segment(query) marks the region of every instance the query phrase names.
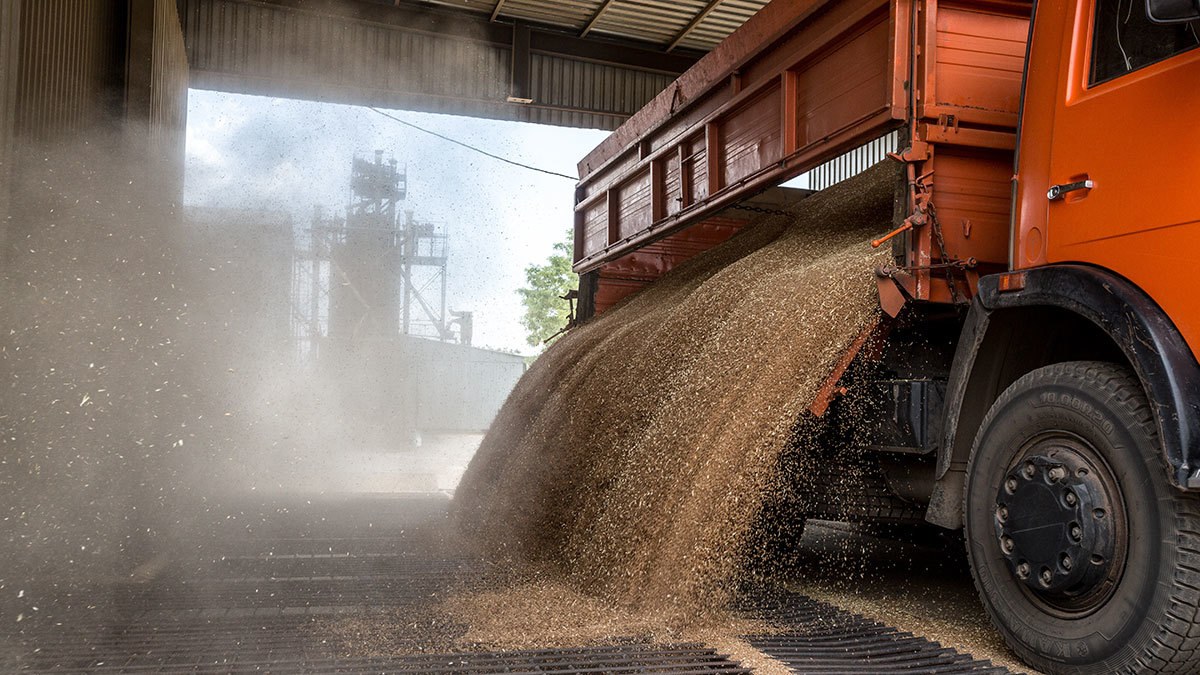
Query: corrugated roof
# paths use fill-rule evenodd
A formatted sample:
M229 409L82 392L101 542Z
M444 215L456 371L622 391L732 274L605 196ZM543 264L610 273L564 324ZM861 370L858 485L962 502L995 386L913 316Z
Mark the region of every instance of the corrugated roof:
M532 101L527 104L511 103L511 47L486 41L410 30L406 25L363 20L350 16L294 11L292 7L245 0L180 0L180 14L193 87L251 94L289 96L359 105L372 105L587 128L614 129L674 80L673 74L572 58L560 54L536 53L530 54L528 93Z
M711 49L764 5L768 0L502 0L369 0L316 3L311 0L178 0L193 87L265 95L277 95L570 126L614 129L654 97L703 52ZM515 23L530 27L527 70L514 71Z
M673 49L707 52L768 3L768 0L432 0L431 4L482 14L495 15L497 20L522 21L567 29L581 34L591 25L588 35L627 39Z

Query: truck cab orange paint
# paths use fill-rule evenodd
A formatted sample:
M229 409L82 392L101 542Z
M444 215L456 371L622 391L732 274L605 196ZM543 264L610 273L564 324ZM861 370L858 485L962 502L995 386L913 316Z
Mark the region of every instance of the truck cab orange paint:
M1195 354L1200 352L1200 300L1196 290L1197 253L1200 249L1200 127L1195 116L1200 109L1200 40L1193 25L1158 25L1148 22L1141 0L1039 1L1035 16L1019 147L1017 219L1012 261L1014 269L1063 262L1080 262L1112 270L1146 292L1172 320ZM1051 200L1046 193L1053 186L1085 182L1093 183Z

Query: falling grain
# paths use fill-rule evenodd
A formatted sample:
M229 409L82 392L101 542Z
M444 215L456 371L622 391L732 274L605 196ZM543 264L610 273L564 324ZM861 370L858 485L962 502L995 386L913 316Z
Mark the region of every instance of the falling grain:
M652 608L686 622L723 607L742 581L760 544L764 501L780 487L779 458L821 382L857 334L877 315L878 303L872 269L888 260L866 242L891 224L897 174L889 162L800 202L793 216L769 216L722 245L688 261L624 303L568 334L537 360L505 404L469 468L456 497L457 523L491 555L516 560L583 592L637 610Z

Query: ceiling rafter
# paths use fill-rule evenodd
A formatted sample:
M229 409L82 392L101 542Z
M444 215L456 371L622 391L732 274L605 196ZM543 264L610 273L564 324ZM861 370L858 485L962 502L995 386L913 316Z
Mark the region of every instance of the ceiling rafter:
M701 23L724 1L722 0L710 0L688 23L675 37L665 49L669 52L673 50Z
M604 0L600 6L595 12L581 32L579 37L586 37L607 10L614 4L615 0Z
M500 14L507 0L497 0L497 1L493 10L490 17L490 21L495 22Z

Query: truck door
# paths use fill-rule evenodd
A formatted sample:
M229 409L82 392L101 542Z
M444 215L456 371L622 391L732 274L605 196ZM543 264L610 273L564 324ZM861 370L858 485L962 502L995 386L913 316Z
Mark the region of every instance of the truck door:
M1046 262L1085 262L1109 268L1132 280L1158 301L1191 341L1200 329L1200 318L1188 270L1194 270L1200 239L1200 22L1163 25L1149 21L1145 0L1076 0L1058 83L1053 115L1049 169L1046 200L1047 235L1043 244ZM1188 331L1180 320L1193 324Z

